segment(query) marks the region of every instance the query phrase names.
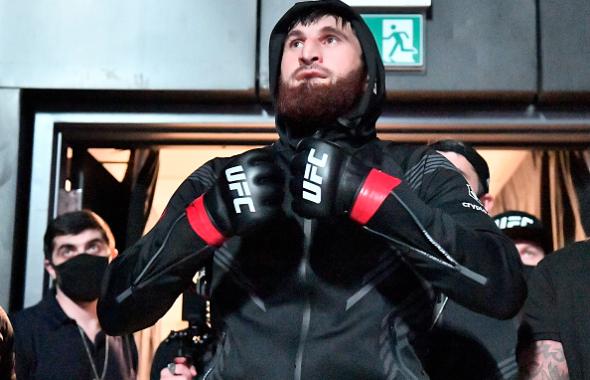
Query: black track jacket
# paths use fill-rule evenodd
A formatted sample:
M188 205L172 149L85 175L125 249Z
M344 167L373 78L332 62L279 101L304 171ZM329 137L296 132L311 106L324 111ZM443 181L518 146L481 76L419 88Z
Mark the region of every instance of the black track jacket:
M290 210L291 198L285 183L284 217L254 235L230 238L218 249L209 247L191 230L184 209L209 188L228 162L228 158L215 158L198 169L185 180L173 196L162 218L150 232L111 263L107 272L98 308L101 325L108 334L124 334L144 328L156 322L190 283L196 271L212 261L211 299L215 324L222 333L216 355L204 377L211 379L365 379L424 379L423 358L428 348L428 333L436 313L436 293L442 292L468 308L498 318L510 318L518 311L526 295L519 258L513 243L498 230L462 177L450 163L439 154L427 148L381 142L375 136L375 122L379 115L384 88L383 68L374 42L364 22L342 2L329 0L299 3L284 15L273 31L270 42L271 92L275 94L283 40L289 24L299 13L324 6L350 20L361 43L368 75L369 89L352 112L317 133L344 146L367 164L402 179L402 184L398 186L364 228L344 216L325 220L303 220ZM288 126L277 116L278 141L268 147L289 178L289 161L297 141L291 140ZM485 285L473 280L473 271L487 278Z

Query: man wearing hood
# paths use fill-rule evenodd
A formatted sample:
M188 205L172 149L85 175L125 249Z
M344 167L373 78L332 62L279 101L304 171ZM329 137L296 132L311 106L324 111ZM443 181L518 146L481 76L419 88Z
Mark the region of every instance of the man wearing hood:
M384 93L384 71L374 39L360 16L339 0L301 2L294 5L277 23L270 37L270 89L275 100L276 122L280 138L275 144L228 158L215 158L196 170L177 190L158 224L143 238L112 262L108 269L98 310L101 323L107 332L118 334L137 330L155 323L189 284L195 271L212 261L211 300L214 323L221 333L216 354L203 377L210 379L426 379L422 361L426 353L428 333L436 315L435 294L440 290L468 308L499 318L509 318L519 310L526 293L514 245L500 233L462 177L446 159L428 148L385 143L376 138L375 123L380 114Z
M16 374L18 379L109 379L114 380L135 379L137 366L137 351L132 336L107 336L101 329L96 313L96 308L102 278L108 263L117 253L112 233L105 221L92 211L84 210L62 214L49 223L44 237L45 269L55 284L55 289L39 303L16 314L13 319L14 331Z

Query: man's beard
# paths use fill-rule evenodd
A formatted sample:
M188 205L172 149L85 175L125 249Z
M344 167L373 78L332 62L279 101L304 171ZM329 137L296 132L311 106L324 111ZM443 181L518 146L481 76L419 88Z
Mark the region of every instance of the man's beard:
M277 113L285 122L291 137L302 137L311 135L317 130L333 125L338 118L350 112L366 88L366 73L362 68L352 72L345 77L337 79L334 83L322 84L315 84L310 80L306 80L298 86L290 87L282 78L279 87L277 105Z

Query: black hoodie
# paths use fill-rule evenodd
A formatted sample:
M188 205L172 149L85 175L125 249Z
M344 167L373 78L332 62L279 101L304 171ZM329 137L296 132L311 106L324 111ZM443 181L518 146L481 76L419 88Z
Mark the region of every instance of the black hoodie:
M270 41L271 91L275 95L284 39L289 25L300 14L320 8L329 9L349 20L361 43L370 83L367 91L353 111L328 128L329 136L354 147L354 154L366 164L402 179L401 183L383 203L365 229L345 216L322 220L303 220L292 212L290 194L286 189L283 207L286 216L254 234L229 239L214 252L191 228L185 214L186 207L209 188L223 171L230 158L215 158L198 169L182 183L171 199L163 217L149 233L115 259L109 266L98 306L99 318L104 331L115 335L138 330L156 322L189 284L195 272L212 259L211 299L215 324L222 334L217 352L205 376L209 379L336 379L340 380L427 379L422 363L427 354L429 331L435 316L435 291L439 290L469 308L499 318L509 318L518 311L525 297L524 282L520 274L520 259L512 242L503 235L469 192L466 181L447 160L429 149L380 142L375 136L375 122L380 114L384 91L383 68L374 42L364 22L346 5L337 0L301 2L289 10L273 30ZM270 147L288 178L289 162L295 141L290 141L281 121L276 120L281 139ZM487 282L472 273L483 274Z

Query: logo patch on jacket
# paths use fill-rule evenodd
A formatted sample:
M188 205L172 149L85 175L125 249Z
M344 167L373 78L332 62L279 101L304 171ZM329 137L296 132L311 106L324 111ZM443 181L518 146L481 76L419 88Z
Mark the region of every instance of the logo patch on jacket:
M463 207L472 209L483 212L483 213L487 214L487 210L483 207L483 205L469 184L466 184L466 185L468 189L468 195L478 203L476 204L468 202L462 202Z
M481 205L483 206L483 205L479 199L479 198L473 190L472 187L468 184L466 184L466 185L468 189L468 195L476 201Z

